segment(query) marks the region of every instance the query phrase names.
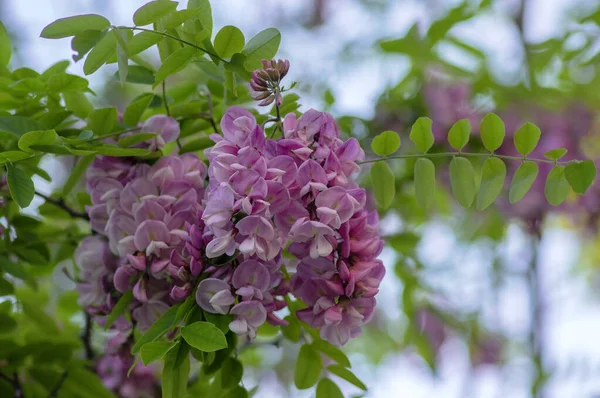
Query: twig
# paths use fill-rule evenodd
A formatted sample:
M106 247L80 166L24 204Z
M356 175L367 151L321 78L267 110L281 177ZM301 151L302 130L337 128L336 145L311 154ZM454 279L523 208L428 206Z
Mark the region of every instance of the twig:
M16 372L13 373L13 377L11 378L0 372L0 377L10 383L14 390L13 398L24 398L25 396L20 382L18 376Z
M90 314L86 312L85 315L85 324L84 331L81 337L84 347L86 355L86 359L91 360L95 359L95 354L92 347L91 343L92 325L92 320Z
M69 373L65 370L62 374L60 378L50 392L48 396L48 398L56 398L59 391L67 377Z
M219 130L218 129L214 118L213 107L212 97L210 91L207 90L207 99L209 110L209 120L212 126L215 133L215 134L219 134Z
M538 225L533 227L532 236L532 255L526 277L529 292L530 310L530 323L528 340L534 366L533 381L531 388L532 397L537 398L542 398L544 395L543 389L546 378L546 374L544 369L543 346L542 336L543 334L543 304L540 273L538 266L538 255L541 238L541 233Z
M501 155L493 153L478 153L456 152L443 152L439 153L409 154L404 155L390 156L358 162L356 164L364 164L393 159L427 158L450 157L454 156L473 157L494 157L502 159L521 161L529 161L539 163L545 163L560 166L564 166L569 164L573 161L565 161L563 162L546 159L542 159L519 157L515 156Z
M43 194L38 192L35 192L36 195L42 198L47 202L52 204L62 209L68 213L72 217L77 218L81 218L89 221L90 219L87 214L78 212L72 209L65 203L63 199L56 199Z

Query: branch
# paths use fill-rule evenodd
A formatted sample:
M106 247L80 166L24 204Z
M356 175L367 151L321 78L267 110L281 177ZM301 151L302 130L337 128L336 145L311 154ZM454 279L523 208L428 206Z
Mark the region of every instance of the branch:
M88 221L91 220L87 214L78 212L72 209L65 203L63 199L56 199L43 194L38 192L35 192L36 195L42 198L47 202L52 204L62 209L74 218L80 218L84 219Z
M84 331L81 337L84 347L86 355L86 359L91 360L95 359L95 354L92 347L91 343L92 325L92 320L90 314L86 312L85 315L85 324Z
M68 375L68 372L65 370L58 381L49 393L48 398L56 398L59 391L62 386Z
M215 134L219 134L219 130L218 129L214 118L213 107L212 97L210 92L211 91L207 90L207 100L209 109L209 113L210 117L209 120L212 126L215 133Z
M520 161L529 161L539 163L553 164L559 166L565 166L573 161L566 161L562 162L546 159L541 159L522 157L504 155L500 155L493 153L478 153L456 152L442 152L440 153L410 154L391 156L357 162L357 164L364 164L393 159L429 158L450 157L458 156L469 157L494 157L502 159Z
M14 393L13 398L25 398L24 393L17 374L16 372L13 373L13 377L11 378L0 372L0 377L10 383L14 390Z

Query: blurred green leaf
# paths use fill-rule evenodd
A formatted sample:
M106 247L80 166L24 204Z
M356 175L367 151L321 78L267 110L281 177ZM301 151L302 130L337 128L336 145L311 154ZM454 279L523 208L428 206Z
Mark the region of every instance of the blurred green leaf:
M225 390L230 389L236 386L241 382L243 374L243 366L241 362L234 358L227 358L223 363L221 370L221 388Z
M158 70L156 74L155 81L152 87L155 87L170 75L171 75L181 70L187 66L187 65L198 52L200 51L192 47L182 47L174 52L166 59Z
M41 130L40 124L35 120L28 117L20 116L0 116L0 132L6 132L11 133L17 136L20 136L29 131Z
M133 291L131 290L125 293L121 296L108 316L105 324L103 329L108 330L121 315L124 314L127 308L133 299ZM82 266L82 263L77 265ZM143 363L147 364L146 362Z
M544 153L544 157L550 160L557 160L561 158L567 153L567 149L563 148L557 148L559 149L554 149L546 152Z
M541 136L541 132L539 128L535 125L531 123L524 123L515 133L514 142L515 147L519 153L525 156L532 152L537 145Z
M134 56L158 43L165 38L161 35L153 32L143 31L133 36L129 42L129 55L130 57Z
M297 359L294 377L294 381L297 388L301 390L310 388L316 384L320 376L322 368L322 361L320 356L316 350L309 345L304 344L300 349Z
M80 159L75 166L72 171L64 186L63 185L62 196L64 197L68 196L73 189L81 180L87 169L94 159L94 156L85 156Z
M459 151L463 148L468 144L471 131L471 127L470 123L468 119L461 119L454 124L449 131L448 136L448 140L451 146L455 149Z
M156 137L158 135L155 133L134 133L134 134L121 138L117 141L119 146L125 148L150 140Z
M180 341L178 345L169 350L166 355L162 375L162 398L185 398L186 396L190 368L189 355L187 351L183 351L188 355L180 355L182 348L182 342Z
M482 168L482 175L479 190L477 197L476 208L481 211L485 209L494 202L502 190L506 174L506 165L500 158L490 157L485 162Z
M175 319L180 306L180 303L173 306L156 321L152 325L141 337L137 339L131 350L132 354L136 354L144 344L155 341L164 335L171 327Z
M415 195L420 206L427 209L432 207L435 201L435 188L436 184L435 171L435 166L431 160L424 158L420 158L415 162L414 169Z
M6 164L7 172L7 181L10 193L14 201L18 204L20 208L25 208L29 206L35 194L34 184L29 176L22 170L9 163Z
M345 380L359 388L365 391L368 390L366 386L361 380L356 377L352 371L339 365L333 365L327 366L327 370L333 374Z
M463 207L468 208L472 205L475 195L476 186L475 183L475 175L473 167L470 161L462 157L454 157L450 164L450 180L453 194L457 200Z
M413 125L411 129L410 135L410 139L414 142L418 150L424 153L427 153L434 143L434 138L432 130L432 120L427 117L419 117Z
M105 135L114 131L117 125L118 121L118 113L116 107L111 107L109 108L103 108L95 109L89 114L88 119L87 128L94 132L95 135L100 136Z
M480 132L483 143L486 149L492 152L499 148L502 144L505 136L505 128L504 123L498 116L493 113L488 113L483 119L480 126Z
M94 151L101 155L117 157L134 157L132 156L142 157L150 155L152 152L146 149L138 148L122 148L114 146L98 146L94 147Z
M145 67L136 65L128 65L128 72L126 77L126 81L130 83L141 84L145 84L152 85L155 81L155 76L153 71ZM118 80L120 80L120 73L121 72L117 71L114 76Z
M570 186L565 177L565 166L556 166L549 173L546 180L544 192L549 203L553 206L557 206L563 202L567 197L570 191Z
M106 35L106 31L96 30L85 30L76 34L71 41L71 49L78 54L74 54L72 58L76 62L84 58L85 55Z
M66 108L73 112L79 118L83 119L87 118L92 111L93 107L89 101L84 93L80 92L66 92L62 94L65 101Z
M144 112L152 101L154 94L150 93L145 93L135 99L127 106L123 115L123 119L124 123L130 126L136 126L140 120Z
M370 175L373 188L373 192L376 200L380 208L384 210L390 206L395 196L395 176L385 161L380 161L373 164L371 167Z
M594 162L591 160L587 160L579 163L572 163L566 166L564 171L565 177L572 189L579 194L584 194L589 187L594 181L596 174L596 168Z
M81 32L87 30L103 30L110 27L110 21L102 16L95 14L84 14L86 15L81 15L58 19L45 27L41 33L41 37L45 38L54 39L68 37L76 35Z
M147 3L135 11L133 17L133 21L136 26L145 26L157 21L161 18L175 11L178 3L174 1L160 0L155 0Z
M317 386L316 391L316 398L345 398L338 386L330 379L325 378L320 380Z
M345 353L338 348L334 346L330 343L324 340L318 339L313 341L312 346L314 348L318 351L324 354L331 359L335 361L340 365L346 367L351 367L351 363Z
M49 91L54 92L81 91L85 91L88 87L88 81L83 78L78 76L65 73L61 73L50 76L48 80L48 87Z
M10 37L7 32L5 26L0 21L0 65L5 66L9 65L12 53L12 46L11 42Z

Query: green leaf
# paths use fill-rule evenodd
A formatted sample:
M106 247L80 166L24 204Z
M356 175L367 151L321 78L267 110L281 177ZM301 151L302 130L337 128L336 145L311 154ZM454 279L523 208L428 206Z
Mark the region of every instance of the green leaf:
M179 2L162 0L155 0L147 3L135 11L133 17L133 21L136 26L143 26L151 24L157 21L161 18L171 13L176 9Z
M345 353L338 348L334 346L330 343L324 340L313 340L312 347L318 351L319 351L342 366L347 367L351 367L351 363Z
M40 303L34 303L29 301L29 300L21 300L20 304L22 305L23 313L36 324L46 333L57 335L58 337L61 333L54 319L43 310L43 306L40 305Z
M223 395L221 395L221 398L248 398L249 394L244 387L240 386L236 386L236 387L228 391Z
M463 207L468 208L472 205L475 195L475 191L476 187L475 182L475 175L473 167L470 161L462 157L454 157L450 164L450 177L452 190L454 195L457 200Z
M6 164L7 170L7 180L10 193L14 201L18 204L20 208L25 208L29 206L35 194L34 184L29 176L22 170L9 163Z
M392 154L397 151L400 147L400 136L396 132L392 131L384 131L373 139L371 143L371 147L374 153L380 156L387 156Z
M309 345L305 344L300 349L297 359L294 377L295 386L299 389L308 389L316 384L320 376L322 368L322 361L320 356L316 350Z
M95 135L100 136L105 135L114 131L117 125L118 119L118 113L115 107L109 108L102 108L96 109L92 111L88 118L87 128L93 131Z
M166 355L162 376L162 398L185 398L187 393L187 385L189 376L190 366L189 355L179 355L182 350L183 343L180 341L177 346L169 350Z
M152 325L146 332L144 335L143 335L136 341L131 350L132 354L136 354L144 344L155 341L167 333L173 325L178 310L181 304L177 304L173 306L156 321Z
M125 148L153 139L158 135L155 133L135 133L132 135L126 136L118 140L118 146Z
M94 108L84 93L80 92L66 92L62 94L65 101L66 108L74 113L78 117L82 119L87 118Z
M492 152L499 148L502 144L505 136L505 129L504 122L498 116L493 113L488 113L483 119L480 126L480 132L483 143L486 149Z
M63 185L62 196L64 197L68 196L73 189L80 181L89 166L94 159L94 156L84 156L77 162L64 186Z
M106 319L106 323L104 327L105 330L108 330L112 325L121 315L125 313L125 311L133 299L133 291L129 290L121 296L114 307L111 312ZM84 264L79 264L77 265L81 266Z
M207 137L203 137L189 142L183 145L179 153L194 152L199 151L210 147L214 145L214 141Z
M84 30L73 37L71 41L71 46L72 50L76 52L72 57L75 62L80 60L106 35L106 31L96 30Z
M221 388L225 390L230 389L238 385L242 379L243 373L243 366L240 361L234 358L227 358L223 363L221 370Z
M41 125L35 120L27 117L21 116L0 116L0 132L6 132L11 133L17 136L20 136L27 132L31 131L40 130L42 129Z
M164 39L162 35L153 32L143 31L133 36L129 42L129 56L131 57L138 54L143 51L155 45Z
M557 160L561 158L566 154L568 150L564 148L558 148L545 152L544 157L550 160Z
M451 146L455 149L459 151L468 143L471 131L471 127L469 119L461 119L454 124L449 131L448 136L448 140Z
M187 9L194 9L199 10L199 12L196 19L186 22L185 29L194 33L195 38L197 42L201 41L212 36L213 22L211 5L209 0L188 0Z
M532 152L537 145L541 136L541 132L539 128L535 125L529 122L522 125L515 133L514 139L514 143L515 147L519 153L525 156Z
M190 20L196 16L201 10L197 8L188 8L188 9L177 11L170 14L163 18L163 28L167 30L177 28L185 22Z
M432 120L427 117L419 117L412 127L409 137L415 144L418 150L425 153L431 148L434 143L434 138L432 130Z
M1 276L0 277L0 296L4 296L13 294L14 292L14 286L9 282Z
M249 72L261 67L263 59L271 60L276 54L280 44L281 38L280 32L274 28L269 28L260 32L247 42L242 52L246 57L244 65Z
M152 100L154 96L152 93L148 93L142 95L134 100L132 103L127 106L123 115L123 119L124 123L130 126L136 126L144 112Z
M544 192L549 203L553 206L558 206L566 199L570 191L570 186L565 176L565 166L556 166L549 173L546 180Z
M201 351L208 352L216 351L227 347L227 342L225 336L221 330L211 323L207 322L196 322L181 328L181 335L189 345Z
M117 157L142 157L150 155L152 152L146 149L138 148L122 148L114 146L99 146L92 149L101 155Z
M316 393L316 398L344 398L343 394L338 386L330 379L325 378L320 380L317 386Z
M587 160L582 162L567 165L564 172L566 179L573 190L579 194L584 194L589 187L594 181L596 174L596 168L594 162L590 160Z
M12 47L10 37L7 32L5 26L0 21L0 66L8 66L11 58L12 52Z
M30 147L34 145L51 145L55 142L57 138L57 133L53 130L41 130L39 131L33 131L26 133L19 139L18 144L19 149L25 152L34 152Z
M124 85L127 80L128 74L128 34L130 31L123 29L116 28L111 31L115 36L117 40L117 50L116 48L118 67L118 72L119 78L121 85Z
M477 197L476 208L481 211L485 209L494 202L500 193L503 187L506 174L506 167L503 161L494 157L490 157L485 162L482 168L482 176L478 194Z
M513 204L519 201L527 194L535 180L539 171L538 164L528 161L521 164L513 176L509 193L509 200L511 204Z
M153 71L145 67L136 65L128 65L128 73L126 76L126 81L130 83L141 84L146 84L150 85L154 83L155 79L155 76ZM118 70L114 75L116 79L120 80L120 74Z
M8 151L0 153L0 164L3 164L9 161L16 161L26 159L32 156L30 153L23 152L19 151Z
M187 47L183 47L179 49L174 52L166 59L164 61L160 68L158 69L153 87L155 87L170 75L175 73L183 69L192 59L196 54L197 56L199 50L189 46Z
M88 87L88 81L83 78L78 76L65 73L58 73L50 76L48 80L48 90L51 92L85 91Z
M96 71L109 60L112 56L116 54L116 44L117 40L115 34L106 34L94 47L87 56L84 65L83 70L85 75L90 75Z
M59 19L45 27L41 33L41 37L45 38L54 39L74 36L83 31L88 30L103 30L110 27L110 21L102 16L95 14L84 14L86 15L81 15L64 18Z
M232 57L234 53L238 53L244 48L245 38L241 30L234 26L229 25L223 27L217 34L214 40L214 47L218 55L224 58L228 58Z
M155 341L146 344L141 347L140 354L142 361L146 366L151 363L155 361L163 358L176 344L172 342L159 341Z
M386 162L380 161L373 164L371 168L370 175L373 188L373 192L376 200L380 208L384 210L390 206L395 196L395 178L393 173Z
M327 370L333 374L345 380L359 388L365 391L367 390L366 385L348 369L345 368L339 365L334 365L327 366Z
M432 207L435 201L435 188L436 184L435 167L431 160L424 158L420 158L415 162L414 169L415 195L416 195L417 201L420 206L427 209Z

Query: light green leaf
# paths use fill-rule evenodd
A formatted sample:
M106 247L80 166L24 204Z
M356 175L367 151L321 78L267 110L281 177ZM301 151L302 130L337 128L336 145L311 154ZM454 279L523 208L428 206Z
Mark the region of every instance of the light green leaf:
M93 131L95 135L102 136L110 133L114 131L117 125L118 119L118 113L115 107L109 108L101 108L93 110L89 116L88 121L87 128Z
M7 181L10 193L14 201L18 204L20 208L25 208L29 206L35 194L34 184L29 176L22 170L9 163L6 164L7 172Z
M183 69L192 59L196 54L197 56L199 50L189 46L187 47L183 47L179 49L174 52L166 59L164 61L160 68L158 69L153 87L155 87L161 82L169 76Z
M435 201L435 188L436 184L435 167L431 160L424 158L420 158L415 162L414 169L415 195L416 195L417 201L420 206L427 209L432 207Z
M294 377L295 386L299 389L308 389L316 384L320 376L322 368L322 361L318 352L309 345L305 344L300 349L297 359Z
M373 192L376 200L380 208L384 210L390 206L395 196L395 177L386 162L380 161L373 164L371 168L370 175L373 188Z
M481 211L485 209L494 202L500 193L503 187L506 174L506 167L503 161L494 157L490 157L485 162L482 168L482 176L478 194L477 197L476 208Z
M177 11L170 14L164 17L163 24L164 29L173 29L178 27L187 21L195 17L201 10L197 8L188 8L188 9Z
M136 354L144 344L157 340L169 331L173 325L176 318L177 312L181 304L177 304L173 306L156 321L152 325L139 339L137 339L131 350L132 354Z
M566 179L573 190L579 194L584 194L589 187L594 181L596 174L596 168L594 162L589 160L577 163L574 163L567 165L564 172Z
M235 53L242 51L245 43L245 38L240 29L234 26L229 25L223 27L217 34L214 41L214 47L217 52L217 54L224 58L230 58Z
M146 84L150 85L155 82L155 76L153 71L145 67L136 65L128 65L128 73L126 77L126 81L130 83L142 84ZM119 80L121 79L119 71L115 72L115 78Z
M117 40L117 50L116 48L118 67L118 72L121 85L124 85L127 80L128 74L128 34L130 31L123 29L116 28L118 29L113 29L112 33L114 34Z
M480 126L480 132L483 143L486 149L492 152L499 148L502 144L505 136L505 129L504 122L498 116L493 113L488 113L483 119Z
M276 28L269 28L258 33L258 34L248 41L242 52L246 57L244 65L247 71L252 71L261 67L263 59L271 60L275 55L279 47L281 39L281 34Z
M108 330L112 325L121 315L125 313L125 311L133 299L133 291L129 290L121 296L108 316L106 320L106 323L104 327L105 330ZM83 266L83 264L78 264L79 266Z
M398 150L400 146L400 136L396 132L392 131L384 131L373 139L371 143L371 147L374 153L380 156L387 156L392 154Z
M165 38L161 35L153 32L144 31L137 34L132 37L129 43L129 57L136 55L145 50L151 47L159 42Z
M366 385L348 369L345 368L339 365L334 365L327 366L327 370L337 376L345 380L359 388L365 391L367 390Z
M10 37L7 32L5 26L0 21L0 66L8 66L11 58L12 52L12 47Z
M425 153L431 148L434 143L434 138L432 130L432 120L427 117L419 117L416 122L412 126L410 134L410 138L415 144L418 150Z
M87 56L83 68L85 75L90 75L96 71L109 60L112 56L116 54L116 44L117 40L115 34L106 34L94 47Z
M208 352L216 351L227 347L227 342L225 336L221 330L211 323L207 322L196 322L181 328L181 335L189 345L201 351Z
M519 201L527 194L535 180L539 171L538 164L528 161L521 164L513 176L509 193L509 200L511 204L513 204Z
M94 156L84 156L77 162L63 188L62 195L64 197L66 197L80 181L88 167L94 159Z
M195 9L200 10L196 19L189 21L185 23L185 30L194 32L197 43L198 42L211 37L213 28L212 10L211 5L209 0L188 0L187 9Z
M187 393L187 386L190 368L189 354L181 357L180 352L182 349L182 344L181 342L176 346L169 350L166 355L162 376L162 398L185 398Z
M97 30L84 30L73 37L71 41L71 47L77 54L73 55L73 59L76 63L83 58L106 34L108 32Z
M163 358L176 344L172 342L160 341L154 341L146 344L142 346L140 350L140 354L142 361L146 366L151 363L155 361Z
M155 133L135 133L124 137L118 140L118 146L125 148L153 139L158 135Z
M41 33L41 37L45 38L54 39L73 36L85 30L103 30L110 27L110 21L102 16L95 14L84 14L86 15L81 15L64 18L59 19L45 27Z
M177 8L178 2L162 0L155 0L147 3L135 11L133 17L133 21L136 26L143 26L151 24L157 21L161 18L173 12Z
M331 359L335 361L342 366L347 367L351 367L350 361L344 352L330 343L324 340L313 340L312 347L324 354Z
M514 143L515 147L519 153L525 156L532 152L537 145L541 136L541 132L539 128L535 125L529 122L522 125L515 133L514 139Z
M37 121L28 117L20 116L0 116L0 132L6 132L11 133L17 136L20 136L27 132L36 130L40 130L42 127Z
M65 101L65 105L67 109L71 111L78 117L82 119L87 118L94 108L83 92L72 91L63 93L63 97Z
M339 387L330 379L325 378L320 380L317 386L316 393L316 398L345 398Z
M20 151L7 151L5 152L1 152L0 155L0 164L3 164L9 161L16 161L24 159L26 159L32 156L31 153L28 153Z
M138 148L122 148L114 146L99 146L92 149L101 155L117 157L142 157L150 155L152 152L146 149Z
M85 91L88 87L88 81L80 76L64 73L58 73L50 76L48 80L48 90L51 92Z
M555 166L550 172L547 177L544 192L549 203L553 206L558 206L566 199L570 191L570 186L565 177L565 166Z
M130 126L136 126L144 112L152 100L154 96L152 93L148 93L142 95L134 100L132 103L127 106L123 115L123 119L124 123Z
M221 370L221 388L225 390L230 389L238 385L242 379L243 373L243 366L241 362L234 358L227 358L223 364Z
M471 131L471 127L469 119L461 119L454 124L449 131L448 136L448 140L451 146L455 149L459 151L468 143Z
M550 160L557 160L561 158L566 154L568 150L564 148L558 148L545 152L544 154L545 158L549 159Z
M454 157L450 164L450 177L452 190L454 195L457 200L463 207L468 208L472 205L475 195L475 191L476 187L475 182L475 175L473 167L470 161L462 157Z
M55 142L57 138L57 133L53 130L41 130L39 131L33 131L26 133L19 139L18 144L19 149L25 152L34 152L30 147L34 145L51 145Z

